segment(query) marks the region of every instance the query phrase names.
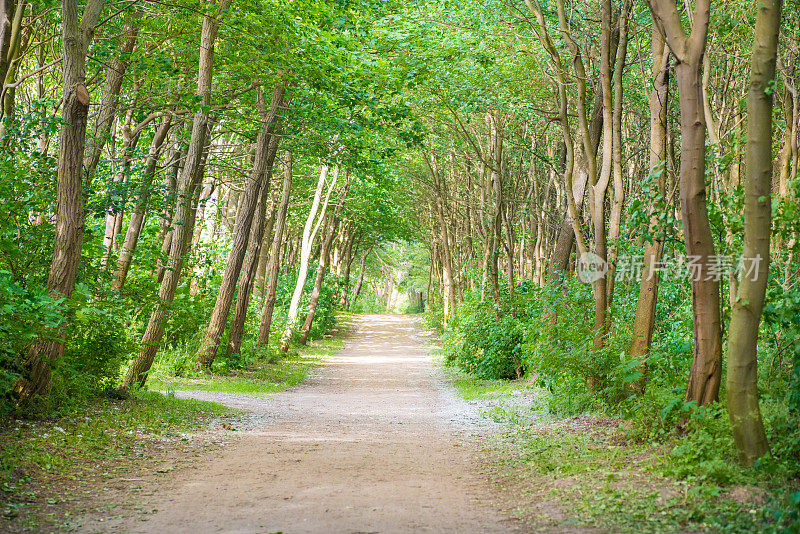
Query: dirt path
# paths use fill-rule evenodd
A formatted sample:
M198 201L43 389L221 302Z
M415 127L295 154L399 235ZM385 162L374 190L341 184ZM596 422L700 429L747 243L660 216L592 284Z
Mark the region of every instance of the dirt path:
M410 316L359 316L343 350L315 372L303 386L267 397L252 397L196 392L192 397L216 401L246 411L246 427L234 441L190 467L167 474L147 499L147 505L157 512L144 516L83 525L86 532L228 532L343 533L448 532L471 533L517 532L517 525L486 504L491 496L476 471L474 434L488 430L467 404L457 399L441 378Z

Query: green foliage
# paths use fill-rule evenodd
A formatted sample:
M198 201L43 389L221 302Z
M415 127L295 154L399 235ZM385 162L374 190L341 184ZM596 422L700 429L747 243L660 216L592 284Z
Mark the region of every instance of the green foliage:
M29 346L40 336L59 327L65 320L62 302L51 298L44 287L36 286L28 289L14 281L10 272L0 269L0 415L6 415L16 409L11 393L15 384L20 377L22 358Z
M522 324L513 314L513 302L507 298L502 300L500 307L472 296L468 298L460 309L458 318L453 322L444 337L446 362L456 365L482 379L508 379L519 378L524 374L521 345L522 339Z

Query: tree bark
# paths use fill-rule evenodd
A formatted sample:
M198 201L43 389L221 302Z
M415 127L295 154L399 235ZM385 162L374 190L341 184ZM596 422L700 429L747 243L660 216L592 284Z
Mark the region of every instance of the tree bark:
M112 286L118 290L123 287L132 261L132 257L135 250L144 225L148 205L152 192L152 185L159 157L166 137L172 125L171 115L167 115L163 119L152 140L141 183L136 198L132 214L120 252Z
M69 298L73 292L81 255L84 224L84 210L82 184L82 168L90 96L86 86L86 58L105 0L89 0L80 18L77 0L62 0L63 103L60 133L57 185L56 223L54 251L47 284L49 293L56 298ZM50 365L63 355L64 343L58 340L36 342L26 357L27 377L20 382L16 388L23 400L49 393L51 380ZM53 338L63 337L64 329L53 334Z
M279 140L278 135L273 135L270 145L267 166L267 183L261 192L261 197L253 223L246 257L238 290L237 298L231 323L226 353L228 355L240 353L249 303L255 281L256 274L265 233L268 229L269 222L266 216L267 205L269 204L271 178L272 178L274 163L278 148Z
M269 111L264 106L262 90L258 89L259 110L261 115L261 129L258 136L254 167L243 195L242 206L236 219L233 242L229 253L214 309L211 316L204 340L197 354L197 359L203 367L209 368L215 358L227 320L246 251L251 228L261 190L269 188L268 177L268 166L270 154L270 145L279 117L279 109L283 100L286 87L285 82L278 82L274 89Z
M361 291L363 285L364 277L365 273L366 261L369 255L372 251L372 247L365 250L362 254L360 265L359 275L356 284L354 288L353 295L351 302L350 301L351 307L355 303ZM430 298L430 287L428 290L428 301Z
M630 355L641 361L642 379L634 386L639 392L643 392L647 374L646 358L649 353L654 329L660 273L658 266L662 259L664 244L663 228L659 228L658 214L654 214L650 221L650 232L652 240L645 243L643 263L633 329ZM667 110L669 91L669 70L668 66L669 52L665 45L663 37L654 18L652 33L652 53L653 89L649 96L650 118L650 148L649 165L651 173L661 172L655 178L656 190L664 199L666 191L667 125Z
M322 201L322 194L326 184L329 171L329 164L323 163L311 207L305 224L302 239L298 277L290 304L286 325L281 340L281 351L287 353L294 333L295 323L298 318L300 300L302 296L307 278L310 259L314 240L321 225L325 218L325 214L329 200L338 179L339 167L335 166L333 179L329 185L324 201ZM321 204L321 213L316 217Z
M759 5L756 23L747 106L748 113L745 188L745 212L743 264L756 272L745 272L741 277L738 294L732 310L728 345L727 404L735 441L741 462L749 466L769 451L759 406L757 378L757 339L767 285L770 254L772 171L772 122L773 100L771 85L774 81L776 66L776 56L782 4L781 0L763 0Z
M284 177L280 201L275 218L275 228L270 249L269 262L267 269L268 279L261 323L258 336L258 346L264 346L268 345L276 297L277 282L281 265L280 259L287 218L289 200L290 200L293 175L293 157L291 151L286 151L284 159Z
M121 388L126 390L136 385L140 386L144 384L164 333L164 322L175 295L184 262L188 240L192 230L193 209L192 200L202 179L201 169L204 155L206 151L208 130L208 108L211 102L211 83L213 67L214 44L218 30L220 13L227 5L228 0L217 0L216 5L217 9L210 9L203 21L200 44L197 93L203 106L195 113L189 147L178 190L178 198L175 213L172 220L171 243L168 261L159 290L158 299L142 338L140 351L131 363L125 375Z
M565 213L563 221L559 229L555 247L551 255L548 267L548 278L551 283L558 283L563 280L563 274L568 270L570 257L575 241L574 223L568 207ZM572 192L577 212L582 209L588 180L588 165L584 157L579 157L576 176L572 183ZM590 126L591 141L595 151L598 150L603 123L602 102L602 87L598 87L593 104L592 115ZM562 145L563 152L560 156L561 161L559 167L563 170L566 163L566 150Z
M705 177L706 128L702 89L702 59L705 52L710 14L710 0L698 0L695 5L690 36L686 35L674 0L648 0L651 10L664 28L667 44L677 60L675 71L678 84L681 118L680 194L685 245L691 264L693 304L694 355L685 399L702 406L718 399L722 365L719 279L714 274L716 255L707 211Z
M346 184L340 200L331 216L331 220L321 247L320 256L313 289L310 296L309 309L304 323L301 329L299 341L302 346L306 344L312 327L320 297L323 282L328 269L330 257L331 248L342 209L346 200L349 188L349 171L345 180Z
M349 295L350 274L354 256L357 252L358 245L356 241L355 235L352 235L347 243L343 260L344 263L341 284L339 305L341 309L347 309L349 304Z
M84 188L90 191L96 167L99 163L102 151L108 140L117 109L119 97L126 72L130 62L130 57L136 45L138 38L139 20L143 14L138 10L132 15L134 20L128 23L123 30L123 40L117 55L108 61L103 97L93 129L91 144L84 160Z

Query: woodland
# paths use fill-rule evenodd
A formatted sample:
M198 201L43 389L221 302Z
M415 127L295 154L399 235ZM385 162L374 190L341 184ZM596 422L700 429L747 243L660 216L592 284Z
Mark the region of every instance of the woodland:
M766 488L769 498L742 529L800 529L800 17L798 0L493 0L400 2L369 0L0 0L0 415L7 421L78 413L95 398L125 399L145 394L151 378L225 375L284 358L330 330L340 312L420 314L441 337L441 362L478 383L518 383L547 393L547 409L555 418L597 413L621 421L629 441L668 447L669 477L715 486L736 482ZM703 518L683 522L699 529Z

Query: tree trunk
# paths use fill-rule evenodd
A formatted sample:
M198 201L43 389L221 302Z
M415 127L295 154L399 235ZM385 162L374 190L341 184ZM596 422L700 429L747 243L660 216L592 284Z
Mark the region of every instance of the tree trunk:
M141 232L144 226L148 203L152 193L152 185L158 161L164 142L172 124L171 116L167 115L163 119L152 140L141 183L136 198L132 214L120 252L112 286L118 290L123 287L131 264L133 253L136 249Z
M716 259L706 202L705 172L706 130L701 79L702 58L705 51L710 11L709 0L698 0L695 5L690 36L686 36L682 27L680 15L673 0L649 0L651 9L664 27L667 44L677 59L675 70L678 83L681 119L680 196L684 236L692 277L694 348L693 362L685 399L702 406L718 399L722 362L719 278L715 276Z
M748 112L745 189L745 212L743 264L751 269L742 274L737 297L732 309L728 347L727 397L729 415L740 459L746 465L752 465L769 450L759 406L757 379L757 345L759 326L766 292L770 254L772 170L772 121L773 99L771 86L775 76L777 46L782 4L781 0L763 0L759 5L756 23L747 106Z
M258 346L268 346L275 303L278 278L281 265L280 259L287 218L289 200L290 200L293 175L293 157L291 151L286 151L284 159L284 177L280 201L275 218L275 228L270 249L269 262L267 269L268 279L261 323L258 336Z
M642 379L634 386L642 393L646 380L647 371L646 358L649 353L654 329L660 271L657 267L662 259L664 244L663 228L660 228L658 214L654 214L650 221L650 233L653 239L645 243L643 267L633 328L630 355L641 361ZM651 173L660 173L655 177L656 191L664 198L666 193L667 123L667 108L669 92L669 70L668 65L669 53L660 30L654 19L652 34L652 53L653 89L649 96L650 118L650 150L649 165Z
M279 108L283 100L286 86L285 82L279 82L274 89L269 110L264 106L262 90L258 89L258 105L261 116L261 129L259 133L253 170L243 195L242 207L235 223L233 241L226 264L214 309L211 316L204 340L197 354L197 359L204 367L209 368L215 358L230 310L245 254L252 224L261 190L269 187L268 165L270 157L270 145L279 117Z
M357 252L358 245L354 236L350 238L350 240L346 247L346 251L343 258L344 264L341 285L339 305L341 309L347 309L349 304L349 294L350 274L354 256Z
M361 258L359 275L353 292L353 296L351 302L351 306L355 303L361 291L363 284L364 279L366 262L367 258L372 251L372 247L366 249L363 253ZM430 294L430 288L427 293Z
M123 31L123 40L118 53L108 61L103 97L93 129L91 144L84 159L84 186L86 190L90 190L96 168L99 163L102 151L108 140L112 125L116 115L119 97L128 66L130 62L130 57L136 45L138 38L139 20L143 14L138 9L132 16L134 20L127 24Z
M555 247L551 255L548 267L548 278L553 284L563 280L563 275L569 268L569 262L575 239L574 223L569 209L566 210L564 220L559 229ZM578 161L576 177L572 182L572 192L577 212L582 209L589 175L588 170L588 163L584 157L580 157ZM598 150L603 123L602 103L603 105L602 88L598 87L593 104L592 115L590 125L591 144L595 152ZM559 168L563 169L566 163L566 149L562 143Z
M267 206L269 202L271 181L276 154L278 149L279 139L278 135L273 135L270 145L267 166L267 184L262 190L256 215L254 219L248 244L247 254L242 271L242 275L239 285L237 298L231 323L226 355L239 354L241 350L241 346L249 304L249 300L254 286L256 273L263 243L265 231L267 231L268 221L266 215Z
M79 17L78 0L62 0L63 107L60 134L57 185L56 223L54 251L47 284L49 293L56 298L69 298L73 292L81 255L84 224L84 210L82 184L82 167L85 145L85 138L90 97L86 85L85 65L87 53L104 4L104 0L89 0L84 9L83 16ZM64 333L63 329L51 336L57 340L36 342L28 353L26 362L27 377L20 382L16 389L23 399L49 394L51 379L50 366L63 354L64 344L60 339Z
M349 188L349 171L346 180L346 184L342 196L331 217L331 220L321 247L319 262L315 278L315 283L310 296L309 309L304 323L302 327L299 341L302 346L306 344L308 339L315 315L321 293L322 286L329 264L331 248L333 241L340 214L346 200Z
M0 84L4 83L9 66L9 53L11 49L12 35L14 17L16 12L16 4L15 0L0 0Z
M609 221L609 228L608 267L606 290L607 306L610 314L612 309L614 295L616 263L619 245L618 240L621 230L625 193L625 184L623 164L622 135L623 77L628 43L628 21L632 0L623 0L621 12L618 17L618 32L619 36L614 64L613 79L613 84L612 143L612 158L613 197Z
M123 190L129 175L133 157L133 152L136 148L140 137L138 133L134 134L131 127L133 110L128 110L123 128L123 154L120 168L109 189L110 202L105 217L106 226L103 241L103 254L100 265L106 268L114 250L115 233L118 217L123 213L125 202ZM84 185L91 179L87 175L84 179ZM122 200L115 201L114 197L118 197Z
M199 185L202 181L201 164L207 144L208 126L207 110L211 102L211 83L213 68L214 45L219 25L219 12L226 8L227 0L217 0L217 9L211 9L203 20L200 47L197 94L201 98L202 108L195 113L186 161L178 190L178 199L172 223L171 240L168 263L159 290L158 299L142 338L140 351L131 363L125 375L121 388L128 389L136 385L140 386L144 384L164 332L164 321L174 298L182 270L188 239L191 234L193 214L192 200Z
M294 333L295 323L298 319L300 300L303 293L308 272L310 258L315 237L321 225L325 218L325 214L329 200L337 181L339 170L338 165L334 170L334 176L328 188L327 193L323 203L322 195L326 183L330 165L323 163L312 204L304 228L300 256L300 264L297 280L291 301L285 328L281 340L281 351L287 353ZM321 204L323 206L318 218L316 217Z

